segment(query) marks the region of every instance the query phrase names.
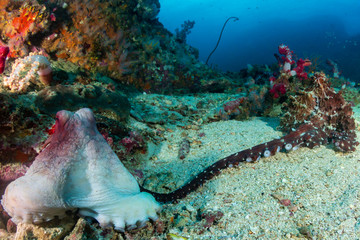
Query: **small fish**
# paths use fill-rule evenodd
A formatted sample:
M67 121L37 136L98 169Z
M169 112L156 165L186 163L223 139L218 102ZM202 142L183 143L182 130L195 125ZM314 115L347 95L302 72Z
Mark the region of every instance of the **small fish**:
M167 240L186 240L189 238L184 238L186 237L179 236L175 234L169 233L167 236Z

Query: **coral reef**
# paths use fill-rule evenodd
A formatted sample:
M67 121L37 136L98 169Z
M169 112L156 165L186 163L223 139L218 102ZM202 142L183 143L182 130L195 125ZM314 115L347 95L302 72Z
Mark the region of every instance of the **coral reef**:
M284 83L275 83L277 84L273 84L273 86L269 91L269 93L271 93L275 99L280 97L280 96L285 94L286 93L286 89Z
M2 106L0 109L0 161L2 163L15 162L26 163L34 159L37 150L46 134L44 130L53 121L45 115L39 114L38 110L28 100L21 97L0 93L0 101Z
M131 84L144 91L159 92L168 92L175 91L180 88L188 92L186 86L190 86L192 91L198 86L200 77L207 75L208 68L197 60L198 54L197 50L177 41L175 36L163 28L156 18L160 8L159 0L143 0L135 2L128 0L118 0L110 2L96 0L78 1L65 1L59 2L55 0L45 1L28 0L21 3L11 0L6 0L0 9L3 14L1 18L0 33L2 37L2 41L10 47L10 57L26 57L32 52L43 52L49 55L51 60L57 60L62 59L76 64L86 71L100 73L124 83Z
M77 170L87 167L79 159L87 155L91 162L95 153L88 154L90 145L80 140L80 127L65 131L72 140L67 144L55 146L54 139L63 136L59 130L59 120L54 121L55 114L60 110L76 111L80 108L91 108L94 114L86 114L81 110L73 115L68 112L60 112L60 120L77 118L81 126L91 123L84 131L96 132L95 140L100 143L93 148L107 153L111 160L102 158L93 165L110 181L102 184L112 190L121 184L122 178L114 183L111 171L117 169L118 159L131 171L118 167L124 172L134 194L149 197L150 207L139 207L140 211L157 209L157 204L146 192L151 192L160 202L174 201L185 196L224 169L246 162L251 163L280 151L288 152L297 148L331 144L339 152L353 152L357 144L351 106L360 102L359 92L354 83L341 75L335 61L329 62L328 70L317 58L298 58L284 43L278 47L278 64L266 65L249 64L237 72L223 73L198 61L199 51L186 44L186 39L195 22L187 21L173 34L166 30L157 18L160 8L159 0L116 0L112 1L92 0L45 0L0 0L0 74L0 139L0 195L11 181L16 181L8 187L21 192L20 197L32 199L32 193L18 185L24 179L30 179L29 188L43 196L47 190L45 183L37 185L33 179L38 177L56 186L65 186L50 177L42 177L37 169L51 169L56 164L63 166L69 177L76 182L82 177L95 189L107 191L95 184L97 172L87 178L85 171ZM229 216L223 209L205 209L201 207L167 205L156 224L146 223L146 230L133 233L129 229L142 226L153 213L119 218L124 212L134 210L134 205L116 209L99 206L97 201L90 207L71 199L69 195L59 200L60 209L44 214L33 208L27 216L22 212L29 202L19 203L9 197L13 192L9 190L3 203L16 221L40 222L48 220L58 214L64 216L64 209L73 210L80 207L83 216L93 216L99 223L86 219L70 216L63 221L53 220L40 226L23 223L18 225L17 238L46 237L72 239L76 237L93 239L104 238L121 239L180 238L180 233L171 231L176 229L183 233L205 234L225 227L228 223L222 221ZM260 117L276 116L280 120L270 126L284 131L283 137L258 141L264 143L221 159L237 150L226 152L225 147L217 148L216 141L205 142L210 132L203 131L204 125L219 124L223 127L244 122L222 120L248 120L255 116ZM15 233L16 228L0 205L0 239L13 238L4 232ZM179 177L161 164L166 161L157 154L162 147L175 156L170 165L179 170L180 165L189 171ZM272 196L286 211L294 214L298 205L292 196L277 197ZM87 195L85 186L65 184L67 193ZM195 165L194 152L206 146L212 146L211 150L201 155L201 160ZM125 190L116 188L116 194L104 195L104 202L113 197L118 200ZM116 231L112 228L100 228L112 223L120 231L129 226L125 233ZM138 186L134 177L148 188L163 193L155 193ZM54 153L60 153L45 167L45 159ZM62 157L67 158L74 157L75 169ZM187 184L186 179L205 168L202 172ZM49 203L35 199L34 207ZM204 162L211 154L214 158L211 163ZM58 150L62 146L70 150L65 152ZM233 200L230 192L226 204ZM188 130L194 130L196 134L188 135ZM54 176L60 175L60 171L52 171ZM104 218L94 211L106 213ZM231 17L226 20L223 29L229 20L239 18ZM331 77L317 71L325 70ZM225 136L236 134L229 130ZM165 193L182 186L174 192ZM217 128L216 139L220 137ZM177 136L177 130L184 131ZM260 139L261 134L252 137ZM172 145L168 144L174 138Z
M65 22L57 23L51 35L44 39L41 45L47 52L54 54L59 58L68 60L79 65L87 70L107 72L112 77L121 77L121 75L129 70L130 61L128 59L130 44L126 41L127 35L124 28L122 29L119 23L124 21L119 19L120 15L114 12L108 12L110 8L109 3L100 1L90 0L86 1L67 1L65 6L54 12ZM121 9L126 9L128 5L124 4Z
M29 54L32 48L36 43L38 37L48 30L50 26L51 20L50 16L51 12L49 8L35 0L20 1L8 0L4 0L0 6L0 37L5 40L10 49L10 57L23 57Z
M195 23L195 21L186 20L183 24L181 24L180 30L179 28L175 29L175 33L176 37L177 40L182 43L186 43L186 39L189 34L191 33L191 29L194 27Z
M157 16L160 11L160 2L157 0L139 0L137 3L136 8L134 9L139 16L146 20L155 20Z

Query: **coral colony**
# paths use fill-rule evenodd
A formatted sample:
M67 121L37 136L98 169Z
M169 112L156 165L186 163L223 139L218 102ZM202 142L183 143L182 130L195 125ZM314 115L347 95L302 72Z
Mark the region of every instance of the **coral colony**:
M195 23L195 21L192 21L188 20L181 24L181 29L177 28L176 30L175 28L176 38L177 40L183 43L186 43L186 39L189 34L191 33L191 29L194 27Z
M300 58L296 64L298 66L291 70L291 66L295 63L292 56L293 52L289 49L289 47L283 44L280 44L278 48L279 53L284 56L281 57L284 63L283 64L283 72L287 72L288 73L292 76L296 76L300 79L305 79L307 78L307 74L308 73L304 72L304 67L307 66L311 65L311 62L307 59L304 60Z
M27 90L31 83L37 84L36 79L36 73L38 74L40 82L45 85L50 85L52 78L52 71L50 63L46 57L41 55L35 55L29 54L31 55L24 58L20 58L16 60L11 73L10 76L4 79L4 86L8 87L11 91L16 92L23 92ZM19 77L23 74L26 75L23 77Z
M9 54L9 47L6 47L0 46L0 74L4 72L6 59L8 54Z

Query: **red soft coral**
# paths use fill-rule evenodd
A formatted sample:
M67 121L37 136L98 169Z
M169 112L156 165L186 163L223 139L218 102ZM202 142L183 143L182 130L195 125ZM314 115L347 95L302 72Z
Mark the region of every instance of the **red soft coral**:
M4 72L6 59L8 54L9 54L9 47L5 46L0 46L0 74Z
M296 75L299 79L305 80L303 79L307 79L308 76L306 72L304 72L304 68L307 66L311 65L311 64L310 60L306 59L304 60L300 58L297 62L297 67L292 70L296 72L295 76Z
M273 96L273 98L279 98L281 93L281 95L282 95L286 93L286 89L284 84L282 83L278 83L274 85L269 91Z
M13 27L15 31L7 33L6 35L11 38L15 37L19 35L22 36L26 36L31 29L35 23L38 13L37 11L34 11L34 8L30 7L26 8L21 8L20 11L20 15L12 20L11 24Z

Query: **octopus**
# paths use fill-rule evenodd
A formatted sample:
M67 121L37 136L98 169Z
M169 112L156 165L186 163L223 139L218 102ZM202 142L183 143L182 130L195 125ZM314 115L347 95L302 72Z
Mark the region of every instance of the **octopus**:
M78 210L80 215L91 217L97 220L101 227L113 226L117 230L122 231L143 226L149 219L156 220L160 205L150 193L140 192L140 188L136 180L124 166L103 137L97 130L93 112L89 109L83 108L74 113L64 110L57 113L54 133L48 138L43 149L36 158L24 176L17 179L8 185L1 201L4 208L16 225L21 222L37 224L51 220L56 217L63 218L67 211L73 211Z
M2 200L2 204L15 223L24 222L35 224L50 220L57 216L61 218L65 215L66 211L79 209L79 215L93 217L98 221L102 227L113 226L117 230L132 229L143 225L149 219L155 220L160 209L160 202L173 202L195 191L207 181L220 174L223 169L234 167L244 162L253 163L257 162L260 158L273 156L280 151L291 151L303 147L313 148L320 145L333 144L335 150L346 152L353 152L358 144L356 140L355 125L351 104L346 102L340 92L336 93L327 80L324 73L316 73L311 79L311 84L305 89L298 92L291 98L286 119L282 119L285 127L292 130L282 137L233 154L217 161L192 178L188 183L172 192L166 193L158 193L141 187L123 165L96 127L94 115L90 109L81 109L74 113L64 110L57 113L56 117L55 132L45 143L45 147L35 160L26 174L8 185ZM306 103L307 108L298 108L298 103ZM306 110L301 114L295 114L301 109ZM310 93L312 98L306 97Z
M281 151L287 152L295 150L301 147L306 147L311 149L318 146L332 144L335 150L343 152L353 152L359 144L356 140L355 123L351 104L345 101L340 91L336 92L330 85L324 73L316 73L311 78L308 85L304 90L299 90L290 98L286 114L281 120L283 129L289 129L288 133L279 139L275 139L235 153L217 161L203 170L184 185L174 191L167 193L158 193L141 187L141 191L147 192L153 195L157 201L164 202L173 202L186 196L200 187L207 181L220 174L222 170L237 166L241 163L256 163L260 158L264 158L272 156ZM304 106L299 109L299 105Z

